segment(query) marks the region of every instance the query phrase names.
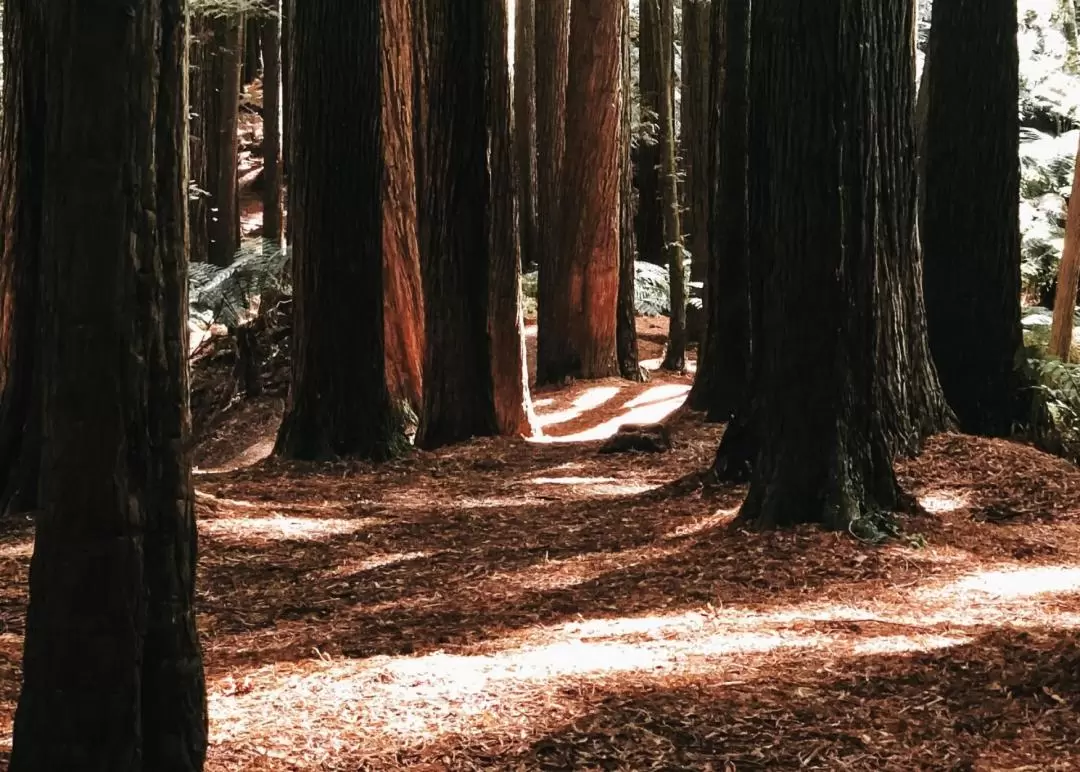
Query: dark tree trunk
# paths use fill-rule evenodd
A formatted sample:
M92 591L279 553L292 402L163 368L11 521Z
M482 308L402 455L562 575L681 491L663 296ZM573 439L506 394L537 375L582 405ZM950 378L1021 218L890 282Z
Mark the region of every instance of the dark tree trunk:
M689 399L692 407L706 412L709 421L728 421L741 403L749 404L750 336L750 297L747 231L747 100L750 17L749 0L721 0L713 9L711 23L711 79L708 115L709 152L702 156L706 165L701 172L716 183L706 183L708 198L709 255L705 303L707 318L705 339L699 350L698 370Z
M519 208L519 238L522 265L539 264L538 251L536 137L537 105L536 100L536 0L517 0L515 14L516 27L514 81L514 127Z
M383 217L385 192L382 144L382 12L379 4L329 0L317 3L297 3L292 20L294 165L291 186L294 284L292 378L288 408L277 440L277 453L293 458L310 459L348 456L382 460L405 448L402 426L392 407L385 374L383 268L384 264Z
M762 306L763 331L753 344L763 346L755 424L761 442L741 520L758 528L816 521L838 530L871 525L878 514L897 505L899 498L886 429L879 415L888 386L878 344L887 315L878 309L881 268L900 259L895 231L910 227L897 204L903 194L891 172L914 135L886 118L897 107L911 104L913 85L893 59L904 48L902 34L910 30L911 0L840 0L829 5L763 0L754 4L749 145L749 228L751 249L765 279ZM913 180L913 156L907 155L908 177Z
M261 25L260 20L249 14L245 23L244 38L244 56L242 66L242 86L250 85L259 75L262 50L261 41Z
M709 160L711 153L709 142L710 69L711 63L709 45L712 9L712 0L683 0L682 9L681 147L685 172L685 192L684 235L691 262L691 282L703 284L706 280L709 261L709 200L713 179ZM703 309L693 304L687 307L686 335L688 341L700 343L703 338L705 321Z
M205 688L193 610L195 543L187 398L185 89L185 11L181 0L158 0L140 5L132 14L107 14L83 4L46 2L46 82L65 86L47 92L44 122L43 220L53 225L41 235L43 405L42 506L37 520L23 666L23 687L15 722L11 770L77 769L201 771L207 743Z
M281 0L281 73L282 93L281 114L282 112L281 128L282 171L286 186L290 180L291 168L291 106L292 94L291 89L292 67L292 17L295 0Z
M660 20L656 33L659 37L662 79L659 98L660 108L661 193L663 213L664 250L669 273L670 301L669 333L662 369L681 373L685 368L686 336L686 281L684 264L678 181L677 152L674 121L674 0L647 0Z
M216 70L213 18L193 14L190 19L188 84L189 120L189 172L192 188L190 192L188 209L190 256L190 262L209 262L209 227L213 183L209 175L209 164L212 151L211 131L217 116L217 101L211 97L215 92L214 78Z
M383 219L386 367L389 390L395 400L406 403L418 415L423 402L424 312L419 245L415 153L413 43L414 12L410 0L381 0L383 7L382 58L383 180L384 184Z
M928 53L929 73L924 144L925 190L920 227L925 256L926 304L930 343L946 397L965 432L1005 436L1023 416L1020 383L1013 361L1021 345L1020 311L1019 158L1017 0L954 0L934 3Z
M570 310L566 293L560 294L558 276L561 270L561 235L562 169L566 138L566 98L567 92L570 0L543 0L536 4L536 59L538 234L539 266L538 288L537 385L560 384L571 364L570 335Z
M282 212L283 186L281 170L281 17L277 13L268 15L262 22L263 84L263 145L264 167L263 196L263 237L277 244L282 242Z
M636 240L635 235L636 192L634 185L632 157L632 142L633 78L631 60L632 48L629 0L622 0L623 26L621 59L622 91L623 95L620 134L620 232L619 287L617 329L617 353L620 372L624 378L639 382L645 379L645 371L640 367L636 328L635 279Z
M608 0L575 0L572 10L566 116L566 148L574 148L573 163L563 164L562 250L557 292L568 297L571 316L570 356L565 363L566 369L556 372L556 381L575 376L590 379L620 375L616 347L616 326L619 280L621 85L622 4Z
M505 46L507 18L505 0L486 0L483 14L455 0L427 0L424 30L426 71L422 187L427 218L421 232L426 312L426 352L424 370L424 407L416 444L431 448L508 430L508 390L516 392L519 409L523 410L523 370L513 368L514 353L507 347L515 333L520 336L520 319L509 319L509 311L520 315L517 303L517 253L513 218L512 151L509 135L509 86Z
M25 0L12 0L4 5L3 28L4 71L2 112L0 116L0 281L0 514L38 510L38 481L40 454L41 389L38 330L40 313L39 270L43 194L41 178L44 161L43 129L45 112L43 15L39 4Z
M652 125L654 129L649 139L642 141L638 148L636 177L639 197L636 221L636 238L640 260L658 265L666 265L664 245L661 185L660 104L661 85L664 81L659 33L660 18L650 0L642 0L639 4L639 89L642 122Z

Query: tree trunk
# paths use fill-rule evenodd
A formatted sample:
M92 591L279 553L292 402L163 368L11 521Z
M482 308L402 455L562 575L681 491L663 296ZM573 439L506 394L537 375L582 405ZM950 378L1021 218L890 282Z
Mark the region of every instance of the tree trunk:
M709 196L713 181L709 160L711 152L709 144L710 58L709 38L712 0L682 0L682 53L681 144L685 174L685 237L691 261L691 282L704 284L707 277L709 258ZM703 308L692 304L687 307L687 341L702 343L705 323Z
M424 406L416 444L429 449L477 437L523 429L511 414L524 415L524 379L521 356L516 243L513 213L513 157L509 134L510 95L505 43L508 32L505 0L486 0L483 14L454 0L428 0L426 10L426 121L423 153L426 224L421 230L426 312L426 353L424 369Z
M592 379L619 375L616 346L616 324L619 282L621 75L622 4L605 0L575 0L572 10L566 120L566 147L574 149L573 163L563 165L562 245L563 262L559 274L559 292L568 295L571 318L571 354L557 380L570 376Z
M1069 200L1064 249L1060 264L1053 313L1053 319L1048 352L1066 362L1069 362L1072 345L1073 327L1078 282L1080 282L1080 149L1078 149L1071 192Z
M389 392L396 401L406 403L418 414L423 404L424 307L420 261L414 143L413 9L409 0L381 0L383 5L382 62L383 223L386 365Z
M291 108L292 94L291 90L292 68L292 22L293 8L295 0L281 0L281 81L282 85L281 122L282 132L281 139L282 161L282 173L287 186L291 173Z
M209 261L218 266L229 266L232 262L240 241L238 185L238 114L244 44L244 21L243 14L214 20L214 72L209 99L215 103L212 112L214 122L206 124L207 171L209 199L209 212L207 225Z
M899 497L885 428L877 416L887 384L878 346L885 317L878 309L879 266L896 262L901 245L893 232L908 227L898 203L905 193L887 168L906 160L913 181L913 156L904 152L914 135L890 117L912 101L914 85L894 58L911 54L900 36L910 28L910 0L842 0L829 4L761 0L754 4L749 143L749 226L751 249L766 281L762 299L763 336L753 342L764 347L755 418L761 443L741 521L759 528L815 521L836 529L872 530L877 515L898 505Z
M693 408L707 412L708 421L729 421L740 404L750 404L750 286L747 223L747 99L750 29L750 0L722 0L713 10L711 22L711 52L712 72L709 108L709 151L703 173L710 179L717 178L717 183L708 183L708 227L710 232L705 304L707 319L705 339L699 350L698 369L689 399Z
M1024 412L1014 358L1021 345L1020 310L1019 159L1017 0L958 0L934 3L927 66L932 67L928 84L925 147L925 195L920 226L925 256L926 303L930 342L946 397L966 432L1006 436Z
M673 86L674 74L674 0L647 0L660 19L657 31L661 56L660 112L661 192L663 206L664 246L669 273L670 299L669 334L662 369L681 373L685 368L686 334L686 285L679 203L677 155L674 122Z
M263 84L263 150L264 160L263 205L264 214L263 227L263 237L279 246L282 239L282 210L283 188L281 169L281 16L273 12L262 21Z
M196 541L191 478L188 404L186 298L185 10L181 0L158 0L139 5L131 14L106 14L82 4L47 2L46 82L65 86L48 91L43 128L43 220L54 225L42 234L42 366L45 379L42 507L37 519L23 665L23 687L15 720L12 771L51 769L202 770L207 742L205 687L193 610ZM89 151L84 138L96 138Z
M190 262L209 262L209 229L213 181L209 177L209 164L213 143L211 139L217 115L217 100L212 96L216 91L214 80L217 58L215 52L213 18L193 14L190 19L189 48L188 96L190 118L188 143L191 186L188 209L190 256Z
M379 4L356 3L349 0L329 0L320 3L297 3L292 20L294 166L291 186L294 284L292 378L288 407L278 436L276 452L290 458L311 459L350 456L380 460L392 456L406 446L401 422L392 407L385 371L383 288L384 255L383 222L386 192L382 146L382 12Z
M515 42L514 99L515 144L517 164L517 184L519 204L519 232L521 263L527 266L539 263L539 241L537 217L537 196L536 133L537 129L536 76L536 0L516 0L515 18L516 28Z
M636 243L635 232L636 196L633 171L632 154L633 75L631 62L632 46L629 0L622 0L623 26L621 59L622 91L623 95L620 134L620 248L618 314L617 323L617 353L620 372L624 378L639 382L645 379L645 372L639 363L638 344L636 329L635 276Z
M639 0L639 90L642 123L650 125L653 130L639 143L637 157L637 186L639 193L636 233L639 259L658 265L666 265L664 243L661 186L661 134L660 103L661 85L664 81L659 33L660 18L651 0Z
M566 139L566 98L567 94L570 0L542 0L536 4L536 69L538 220L539 275L538 280L538 320L536 381L538 385L559 384L572 367L570 344L570 311L568 297L559 291L558 276L562 270L561 237L562 170Z
M2 23L4 53L3 104L0 116L0 307L0 514L38 510L41 414L40 342L38 332L40 314L39 270L43 192L40 172L44 163L43 129L45 114L43 17L39 4L25 0L11 0L5 4Z

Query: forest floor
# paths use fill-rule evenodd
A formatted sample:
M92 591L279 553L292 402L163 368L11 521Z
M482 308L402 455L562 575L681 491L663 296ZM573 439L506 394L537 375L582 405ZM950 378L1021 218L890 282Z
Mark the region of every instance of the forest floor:
M205 649L212 738L208 770L663 770L1080 770L1080 469L1019 444L951 435L934 438L922 458L900 464L902 482L922 501L926 514L903 519L907 536L880 547L809 527L788 533L752 534L728 528L745 490L705 490L687 475L708 465L722 429L678 411L673 451L657 455L599 455L599 440L623 421L655 421L679 407L690 378L657 374L650 383L585 382L534 395L546 440L482 440L437 452L419 452L379 468L361 464L295 465L266 459L281 399L271 394L255 405L233 404L201 447L197 483L200 538L199 621ZM17 696L31 535L25 523L0 532L0 760L10 749L11 718ZM644 356L657 359L662 325L642 319Z

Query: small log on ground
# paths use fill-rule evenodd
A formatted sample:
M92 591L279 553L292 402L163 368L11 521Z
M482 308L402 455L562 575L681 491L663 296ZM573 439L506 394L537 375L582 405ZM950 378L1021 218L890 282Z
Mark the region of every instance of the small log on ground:
M620 427L615 434L604 443L600 450L601 453L641 452L655 453L665 452L671 449L671 436L669 428L660 422L649 424L627 424Z

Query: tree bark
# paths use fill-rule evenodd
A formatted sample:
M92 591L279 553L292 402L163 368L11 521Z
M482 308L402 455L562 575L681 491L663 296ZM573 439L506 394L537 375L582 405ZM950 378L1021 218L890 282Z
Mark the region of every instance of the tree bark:
M276 9L261 22L263 66L263 144L264 166L263 208L264 212L263 227L263 237L280 246L282 238L282 213L283 187L281 167L281 13Z
M636 331L635 271L636 249L635 229L636 201L632 156L633 77L631 60L632 48L629 0L622 0L623 25L621 59L622 90L623 94L620 134L620 235L619 290L617 314L617 353L620 372L625 379L642 382L646 376L639 363L638 342Z
M40 306L39 269L43 196L41 173L44 163L43 131L45 115L43 16L39 4L26 0L12 0L3 7L3 49L5 53L2 112L0 116L0 306L0 516L10 512L25 512L38 510L41 422L40 409L42 388L39 332Z
M516 26L514 79L514 129L517 168L517 185L519 205L519 234L521 262L524 266L539 264L538 205L537 161L536 42L536 0L516 0L515 19Z
M657 30L661 54L660 111L661 187L662 191L664 248L669 274L670 308L668 341L662 368L669 371L682 372L685 368L686 336L686 286L678 184L677 152L674 123L674 65L674 0L648 0L660 20Z
M652 126L653 130L639 143L637 157L637 186L639 193L636 233L639 259L658 265L666 265L666 255L664 247L662 198L661 191L661 134L660 103L661 85L664 81L659 33L660 17L650 0L641 0L639 4L639 90L642 123Z
M681 144L685 177L685 237L690 255L690 277L692 282L704 284L707 278L709 258L709 197L713 179L710 168L709 127L710 80L710 36L712 9L712 0L683 0L682 30L681 127ZM703 308L690 304L686 310L688 342L702 343L705 323Z
M920 227L925 257L926 306L930 342L944 392L964 431L1005 436L1023 416L1020 382L1013 360L1021 345L1020 308L1019 159L1017 0L935 2L928 51L929 68L925 145L925 190Z
M1078 149L1068 209L1064 248L1059 269L1048 352L1065 362L1069 361L1072 347L1073 327L1078 282L1080 282L1080 149Z
M711 22L711 52L712 72L708 115L710 150L703 173L718 182L709 184L708 228L710 232L705 301L707 319L705 339L699 350L698 369L689 399L692 407L706 412L708 421L729 421L740 404L750 405L751 303L747 226L747 100L750 28L749 0L721 0L713 10Z
M43 221L55 226L42 232L41 267L43 400L42 507L37 519L23 665L23 687L15 720L11 770L78 769L201 771L208 742L205 691L193 606L196 543L191 477L187 380L185 77L186 16L182 0L157 0L142 4L130 14L107 14L82 4L45 2L47 106L43 126Z
M408 0L381 0L383 5L382 64L383 221L386 369L389 391L394 400L407 403L412 411L419 413L423 404L424 304L420 261L414 135L413 8Z
M242 65L242 86L250 85L259 76L261 56L261 21L252 14L248 14L245 22L244 37L244 45Z
M291 109L292 49L292 22L293 8L295 0L281 0L281 72L282 94L281 111L282 115L281 126L282 173L287 187L291 172L291 127L292 113Z
M619 375L616 346L616 325L619 279L621 84L622 5L603 0L575 0L572 10L566 120L566 148L575 148L574 163L563 165L562 251L563 262L557 275L559 290L569 298L571 327L570 352L563 371L556 373L556 382L570 376L592 379Z
M536 4L536 57L538 232L539 268L538 286L537 385L560 384L572 366L570 345L570 310L567 296L559 291L559 276L562 270L561 239L562 170L566 139L566 102L568 81L570 0L542 0Z
M382 12L380 4L355 3L348 0L330 0L318 3L297 3L293 17L292 54L293 145L292 208L294 312L291 387L287 409L277 440L276 452L290 458L311 459L349 456L383 460L402 450L406 443L400 418L393 410L386 380L383 303L384 240L383 221L386 191L382 145Z
M890 169L905 161L914 181L913 155L904 153L914 134L891 118L913 98L913 83L905 81L895 57L910 54L901 37L910 27L910 0L843 0L829 4L764 0L754 4L749 139L749 226L751 250L766 281L761 303L764 328L753 344L764 346L755 419L761 443L740 521L763 528L817 521L831 528L872 531L877 516L900 503L887 432L878 414L887 385L878 341L887 316L878 309L880 265L896 263L901 245L892 231L910 227L898 205L903 193Z

